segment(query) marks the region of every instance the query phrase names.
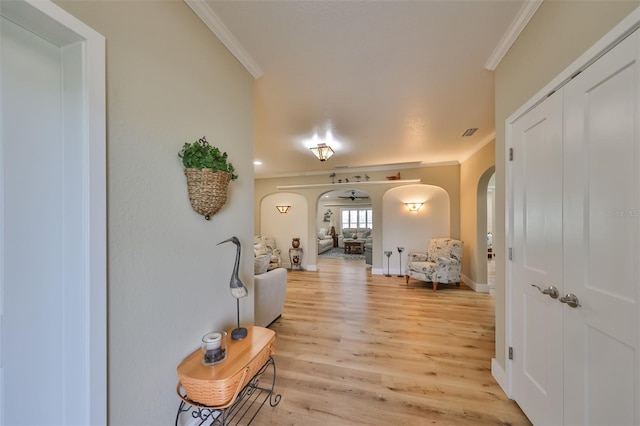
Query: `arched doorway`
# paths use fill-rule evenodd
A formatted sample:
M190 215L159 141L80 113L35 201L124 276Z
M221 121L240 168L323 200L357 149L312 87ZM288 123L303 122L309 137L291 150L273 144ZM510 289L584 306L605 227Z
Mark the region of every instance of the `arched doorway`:
M343 189L329 191L320 195L317 206L316 225L316 230L318 241L318 261L325 259L337 259L353 261L362 261L364 265L371 266L371 245L367 246L367 242L370 242L373 220L372 198L367 191L348 187ZM347 253L344 242L351 240L360 243L355 251ZM355 230L364 231L359 234Z
M493 246L492 248L495 219L495 200L494 196L495 182L495 165L485 171L478 181L477 194L477 219L478 263L478 278L489 286L489 292L491 292L491 284L489 277L494 277L495 269Z

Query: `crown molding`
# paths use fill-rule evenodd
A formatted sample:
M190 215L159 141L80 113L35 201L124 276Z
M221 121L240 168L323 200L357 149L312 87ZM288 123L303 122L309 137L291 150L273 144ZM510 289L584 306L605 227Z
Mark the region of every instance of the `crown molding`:
M259 78L264 74L262 70L259 66L233 35L211 8L205 0L184 0L185 2L226 47L255 79Z
M524 29L539 7L542 4L543 0L527 0L523 5L509 27L492 53L485 64L485 69L492 71L494 71L520 34Z
M492 141L495 140L495 132L492 132L492 133L482 140L468 152L467 152L459 159L459 163L462 164L474 155L486 145Z

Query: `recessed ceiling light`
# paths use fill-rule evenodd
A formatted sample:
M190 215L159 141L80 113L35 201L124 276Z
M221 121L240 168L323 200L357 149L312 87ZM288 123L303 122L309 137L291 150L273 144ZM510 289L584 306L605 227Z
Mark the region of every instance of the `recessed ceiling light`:
M256 160L255 162L254 160L254 165L259 166L263 164L261 161Z

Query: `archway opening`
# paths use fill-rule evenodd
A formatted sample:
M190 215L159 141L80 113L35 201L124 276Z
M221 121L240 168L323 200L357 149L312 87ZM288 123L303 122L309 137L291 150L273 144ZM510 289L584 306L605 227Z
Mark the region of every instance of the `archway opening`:
M324 193L318 198L316 221L316 230L318 242L317 254L319 259L334 259L354 261L363 261L363 265L371 266L371 244L373 224L373 215L372 200L370 194L363 190L352 188L342 188Z
M493 235L495 227L495 165L486 170L480 178L478 183L477 194L477 231L478 251L477 255L478 275L479 280L487 284L491 294L493 282L489 279L495 279L495 263L494 261L495 253L493 249Z

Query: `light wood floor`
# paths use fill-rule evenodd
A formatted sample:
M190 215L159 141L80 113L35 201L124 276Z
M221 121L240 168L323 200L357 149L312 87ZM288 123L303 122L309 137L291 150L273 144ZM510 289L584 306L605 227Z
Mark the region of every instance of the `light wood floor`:
M277 366L276 390L283 397L276 408L264 407L253 423L259 425L490 425L526 425L530 424L515 402L508 399L491 376L490 360L494 355L494 301L489 295L476 293L463 285L459 287L442 285L435 294L430 285L411 280L407 288L404 278L372 275L362 261L323 259L318 262L319 272L289 271L286 303L283 316L269 327L277 332L275 361Z

